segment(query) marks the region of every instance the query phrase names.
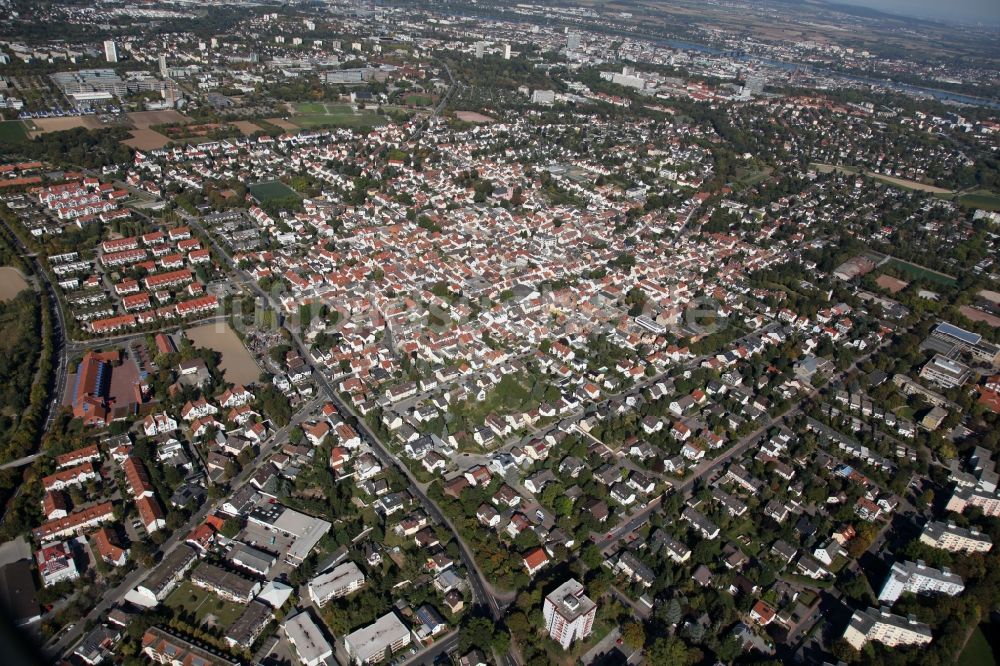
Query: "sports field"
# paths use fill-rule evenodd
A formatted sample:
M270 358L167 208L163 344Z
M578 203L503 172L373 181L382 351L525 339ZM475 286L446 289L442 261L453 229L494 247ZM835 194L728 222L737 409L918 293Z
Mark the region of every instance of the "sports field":
M269 181L248 186L250 194L259 201L264 202L275 199L281 199L298 195L292 188L279 181Z
M370 110L358 109L349 104L313 102L295 104L295 113L292 119L296 125L304 128L331 127L366 128L382 125L387 122L384 117Z
M924 279L941 285L952 286L956 285L956 279L952 277L918 265L893 258L888 263L894 268L910 276L915 279Z

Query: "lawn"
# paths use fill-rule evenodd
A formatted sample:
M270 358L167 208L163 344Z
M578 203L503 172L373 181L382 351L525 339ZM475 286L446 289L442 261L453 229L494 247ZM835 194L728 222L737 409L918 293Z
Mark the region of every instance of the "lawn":
M960 205L971 208L976 208L991 211L995 211L1000 210L1000 195L986 191L982 191L969 194L961 195L958 200Z
M164 603L168 606L178 611L183 611L194 614L199 624L204 624L209 616L213 616L215 624L227 630L245 610L244 606L224 600L210 592L194 585L189 581L185 580L167 598Z
M770 176L773 170L769 167L759 170L755 169L739 170L735 179L738 184L742 187L747 188L760 183Z
M250 195L262 202L265 202L276 199L282 199L299 196L294 190L280 181L268 181L249 186Z
M975 629L958 659L957 666L992 666L997 663L991 647L984 634L981 626Z
M21 143L27 141L27 130L23 122L18 120L12 121L4 121L0 122L0 143Z
M954 278L911 263L892 258L889 262L891 266L915 279L924 279L928 281L947 286L953 286L957 283Z

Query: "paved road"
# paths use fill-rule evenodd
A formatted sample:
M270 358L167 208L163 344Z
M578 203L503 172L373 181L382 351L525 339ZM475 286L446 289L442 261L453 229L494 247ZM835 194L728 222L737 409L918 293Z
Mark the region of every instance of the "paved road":
M402 662L399 666L431 666L437 658L443 654L452 650L457 647L460 633L458 629L439 638L431 645Z

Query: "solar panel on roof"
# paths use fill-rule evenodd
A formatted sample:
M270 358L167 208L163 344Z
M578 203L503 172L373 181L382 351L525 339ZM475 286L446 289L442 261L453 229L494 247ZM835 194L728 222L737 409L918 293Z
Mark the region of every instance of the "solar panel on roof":
M968 344L973 345L978 344L982 336L978 334L971 332L951 324L942 322L935 328L935 332L944 335L956 338Z

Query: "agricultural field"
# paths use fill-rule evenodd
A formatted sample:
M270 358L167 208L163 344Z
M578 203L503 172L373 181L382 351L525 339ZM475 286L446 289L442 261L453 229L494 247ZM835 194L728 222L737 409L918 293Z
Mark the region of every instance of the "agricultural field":
M188 117L175 110L164 110L162 111L149 111L131 112L127 114L128 118L137 129L145 129L155 125L178 124L183 124L191 121Z
M247 136L254 134L254 133L262 130L262 126L249 121L234 121L229 124L240 130L240 132Z
M0 143L20 143L26 141L28 137L27 129L22 121L17 120L0 122Z
M282 118L269 118L262 120L255 120L254 122L266 130L271 131L271 127L287 131L295 131L299 129L299 126Z
M309 102L296 104L293 119L295 124L303 128L334 127L366 128L384 124L387 120L382 116L370 110L357 110L352 105L332 103Z
M50 118L37 118L33 121L39 131L32 132L32 136L43 133L69 130L77 128L94 129L100 129L114 126L114 123L102 123L99 117L91 115L92 116L70 116Z
M131 138L123 141L125 145L138 150L150 150L162 148L168 144L172 139L154 130L146 128L147 129L136 129L131 131Z

